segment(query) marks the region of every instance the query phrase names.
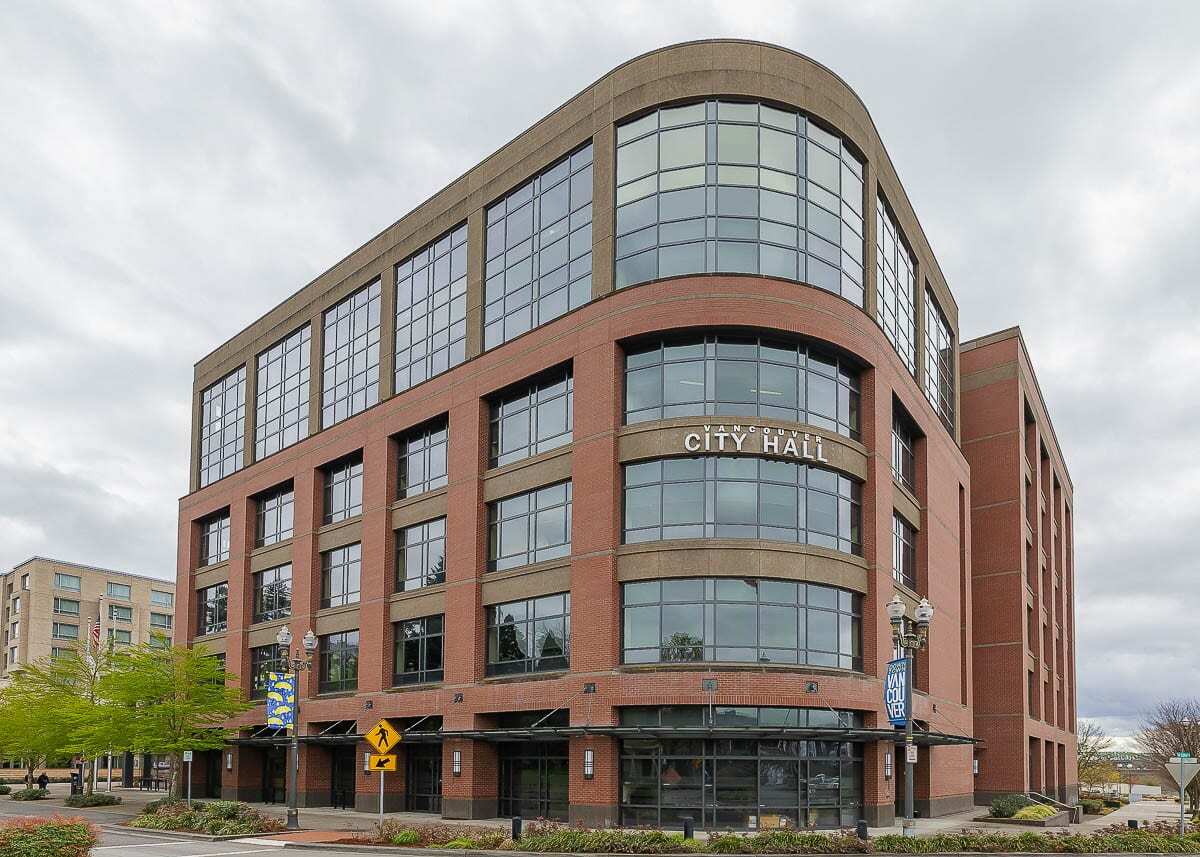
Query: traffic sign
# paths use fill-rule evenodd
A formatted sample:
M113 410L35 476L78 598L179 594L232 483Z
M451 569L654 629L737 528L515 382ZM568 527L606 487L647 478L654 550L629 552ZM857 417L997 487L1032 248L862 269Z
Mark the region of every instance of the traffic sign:
M401 741L401 735L388 720L382 719L367 732L364 738L379 754L386 754Z
M1181 751L1175 755L1179 758L1189 758L1193 755L1189 752Z
M914 764L918 762L918 752L916 744L906 744L906 763L912 763Z
M371 771L394 772L397 770L397 761L398 757L395 755L373 755L370 756L369 767Z
M1185 789L1197 775L1200 770L1200 761L1182 755L1168 760L1167 770L1179 785L1181 789Z
M189 763L193 761L193 751L187 750L182 752L182 762Z

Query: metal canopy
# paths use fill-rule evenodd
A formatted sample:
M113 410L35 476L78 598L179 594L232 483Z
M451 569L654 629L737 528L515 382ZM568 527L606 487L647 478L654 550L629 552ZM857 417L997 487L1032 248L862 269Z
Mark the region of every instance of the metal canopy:
M436 743L451 739L470 739L498 743L565 740L574 737L596 736L626 738L757 739L761 740L780 739L872 742L889 741L904 743L904 733L891 729L795 727L758 727L602 726L537 727L504 729L412 731L403 733L403 743ZM973 737L930 732L915 732L914 743L924 746L951 746L972 745L980 743ZM299 736L300 742L314 744L352 744L361 739L360 735L345 733L334 735ZM237 745L260 746L287 744L289 739L285 736L254 736L231 739L229 743Z

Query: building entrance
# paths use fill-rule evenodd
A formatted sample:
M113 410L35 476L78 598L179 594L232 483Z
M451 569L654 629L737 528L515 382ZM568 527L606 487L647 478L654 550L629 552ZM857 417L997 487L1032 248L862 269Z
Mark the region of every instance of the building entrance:
M332 749L331 754L331 778L330 806L337 808L353 809L355 804L355 793L358 757L354 746L339 746Z
M406 786L405 807L406 811L419 812L440 813L442 806L442 746L438 744L414 744L406 748Z
M264 803L285 803L287 798L286 791L287 747L269 747L264 750L263 783L262 791Z
M524 818L541 818L566 821L568 816L568 741L554 742L527 742L499 745L500 780L499 785L499 815L504 816L520 816Z

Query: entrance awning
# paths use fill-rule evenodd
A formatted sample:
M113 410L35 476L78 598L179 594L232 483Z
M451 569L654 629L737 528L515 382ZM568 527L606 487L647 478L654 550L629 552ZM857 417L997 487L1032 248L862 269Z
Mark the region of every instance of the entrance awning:
M592 736L627 738L706 739L805 740L869 742L889 741L904 743L905 733L892 729L792 727L763 727L605 726L601 725L465 730L410 731L403 734L403 743L439 743L449 739L472 739L493 743L555 741ZM956 746L977 744L977 739L968 736L922 731L914 731L914 743L923 746ZM362 738L356 734L343 733L300 736L299 742L309 744L355 744ZM251 746L287 745L291 739L286 735L254 735L229 739L229 744Z

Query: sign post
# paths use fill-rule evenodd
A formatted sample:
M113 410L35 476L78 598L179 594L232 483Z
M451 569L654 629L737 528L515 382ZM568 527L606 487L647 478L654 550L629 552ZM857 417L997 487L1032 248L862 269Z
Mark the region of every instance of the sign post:
M193 750L185 750L182 755L187 767L187 804L190 808L192 800L192 772Z
M364 738L376 751L377 755L371 755L369 759L369 769L379 773L379 801L378 808L380 825L384 820L384 778L387 771L397 771L397 757L389 753L401 740L401 733L386 719L382 719L367 732Z
M1168 761L1167 770L1177 782L1179 787L1180 813L1180 836L1184 835L1186 827L1185 814L1185 804L1187 787L1200 771L1200 761L1192 757L1190 752L1180 751L1176 756Z

